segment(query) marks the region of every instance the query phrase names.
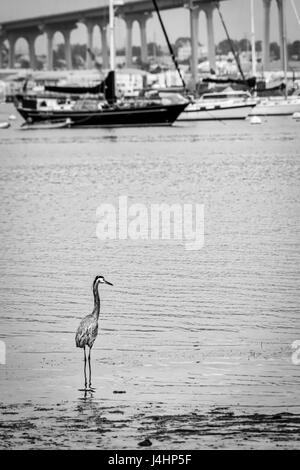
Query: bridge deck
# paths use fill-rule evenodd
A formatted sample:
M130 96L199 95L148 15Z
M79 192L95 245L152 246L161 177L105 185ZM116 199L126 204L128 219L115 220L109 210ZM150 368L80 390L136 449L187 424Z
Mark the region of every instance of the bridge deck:
M63 22L76 22L80 20L98 17L107 17L109 0L86 0L85 4L90 6L88 7L75 9L82 1L72 2L72 9L69 1L52 4L50 1L47 8L49 13L45 14L41 14L41 8L39 7L33 12L27 16L20 12L21 17L12 21L1 21L0 24L4 30L10 30L40 26L42 24L51 24ZM121 14L140 13L147 11L153 11L154 8L152 0L125 0L124 5L119 8ZM183 7L189 0L159 0L158 3L161 10L171 9ZM195 5L205 4L215 2L215 0L194 0Z

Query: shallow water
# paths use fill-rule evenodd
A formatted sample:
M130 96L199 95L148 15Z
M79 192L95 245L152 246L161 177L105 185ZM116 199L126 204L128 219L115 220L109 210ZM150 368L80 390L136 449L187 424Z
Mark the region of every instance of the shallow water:
M292 363L292 343L300 338L299 305L299 202L300 123L289 117L265 119L261 126L252 126L248 121L177 124L171 128L58 130L38 132L18 130L19 120L9 129L0 131L0 234L1 240L0 295L1 301L0 338L7 346L7 364L0 365L1 423L1 447L28 448L78 447L91 448L135 448L140 440L150 437L154 448L295 448L299 446L300 414L299 398L300 366ZM102 202L117 203L119 195L127 195L130 203L197 203L205 205L205 247L198 251L186 251L182 241L99 241L96 236L96 209ZM101 332L93 349L93 380L96 392L83 397L82 352L74 347L74 333L80 319L92 310L91 282L96 274L102 274L115 285L101 288ZM1 104L0 121L13 111Z

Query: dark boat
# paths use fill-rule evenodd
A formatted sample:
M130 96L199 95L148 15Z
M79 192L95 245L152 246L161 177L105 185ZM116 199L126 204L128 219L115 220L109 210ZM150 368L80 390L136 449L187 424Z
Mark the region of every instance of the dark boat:
M49 123L64 119L71 119L72 124L69 127L82 126L89 126L93 127L98 126L102 127L131 126L172 125L177 118L188 104L166 105L167 106L159 105L145 106L130 108L124 108L116 106L100 111L59 111L45 112L35 109L26 106L26 100L24 100L24 107L21 106L17 108L22 117L30 124L44 121Z
M45 87L45 92L37 96L26 92L26 84L22 93L16 96L15 101L16 108L28 125L45 122L49 124L64 121L72 122L71 127L78 126L82 127L93 126L102 127L172 125L179 115L185 109L189 102L179 94L151 97L144 96L134 100L118 100L115 93L115 71L114 24L114 11L113 0L109 1L110 36L110 72L104 81L92 87L73 87L69 86L59 87Z
M123 108L116 107L101 111L93 112L89 111L85 112L79 111L54 111L50 113L23 107L19 107L18 110L27 123L34 123L43 121L50 122L55 122L59 119L71 119L72 124L68 127L74 127L78 126L83 127L115 127L122 126L122 127L133 126L172 125L177 118L187 105L182 105L151 106L147 106L136 108Z
M115 93L115 74L111 70L105 80L95 87L61 87L57 86L45 87L45 92L36 96L26 92L17 95L15 101L16 108L28 125L44 122L48 123L68 120L72 122L70 127L79 126L83 127L90 126L110 127L127 126L172 125L188 104L188 101L178 94L158 94L153 98L151 94L132 100L117 100Z
M15 102L16 108L28 125L44 122L48 123L68 120L72 123L70 127L80 126L81 127L99 127L172 125L177 118L184 109L188 105L188 101L177 94L152 98L143 97L133 100L116 100L111 97L111 89L108 87L104 96L90 94L87 90L83 95L82 90L77 95L76 90L72 90L72 94L67 94L63 91L53 89L39 95L35 95L23 93L16 96Z

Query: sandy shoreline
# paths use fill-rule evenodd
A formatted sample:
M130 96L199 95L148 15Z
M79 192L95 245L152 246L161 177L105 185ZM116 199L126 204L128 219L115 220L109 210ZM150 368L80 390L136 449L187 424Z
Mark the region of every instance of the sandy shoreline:
M188 414L161 414L162 406L148 405L147 409L137 409L135 413L125 405L113 407L107 406L100 401L87 396L74 403L63 402L45 406L38 406L30 402L17 405L1 406L1 420L0 425L2 449L106 449L137 449L139 442L148 437L153 444L151 449L227 449L231 448L242 449L298 449L300 442L300 414L288 412L270 414L233 411L229 408L213 408L208 412L201 413L198 409Z

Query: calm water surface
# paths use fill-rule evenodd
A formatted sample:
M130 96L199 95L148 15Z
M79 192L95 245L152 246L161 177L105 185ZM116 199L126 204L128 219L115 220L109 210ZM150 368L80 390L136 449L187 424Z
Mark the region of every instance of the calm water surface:
M300 414L299 398L300 366L292 363L292 342L300 339L299 302L299 208L300 123L286 117L266 119L261 126L252 126L247 122L213 122L175 125L171 128L58 130L38 132L18 130L19 122L14 122L11 129L0 131L0 242L1 256L0 279L0 339L7 344L7 364L0 366L0 398L1 402L0 447L33 448L73 447L96 448L136 448L138 442L148 437L158 449L237 447L296 448L299 444ZM198 251L186 251L182 241L99 241L96 236L96 207L105 202L117 204L119 195L127 195L130 203L197 203L205 205L205 247ZM95 274L102 274L115 285L101 288L101 331L93 350L94 394L82 395L82 351L75 348L74 333L81 318L91 312L93 304L91 285ZM12 111L0 105L0 121Z

